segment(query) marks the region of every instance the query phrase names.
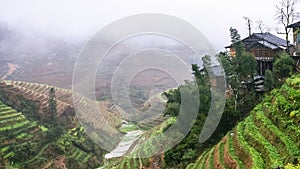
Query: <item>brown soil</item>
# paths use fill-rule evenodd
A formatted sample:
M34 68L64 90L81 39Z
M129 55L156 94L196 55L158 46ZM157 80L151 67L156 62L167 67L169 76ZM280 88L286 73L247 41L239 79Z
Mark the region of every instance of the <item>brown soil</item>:
M229 146L228 141L228 139L225 139L228 137L225 137L224 150L224 159L225 165L229 168L237 168L238 165L237 164L232 158L229 153L229 149L228 144Z
M220 161L219 160L219 148L220 144L219 144L215 147L214 154L214 168L217 169L223 169Z
M242 160L245 165L245 167L246 169L250 169L252 165L252 159L251 157L239 144L237 136L238 134L242 134L241 133L237 133L237 131L235 128L234 141L234 149L237 155L238 156L239 156L241 160Z
M57 157L55 163L55 167L59 169L67 169L67 168L64 162L65 162L65 157L63 156L59 157Z

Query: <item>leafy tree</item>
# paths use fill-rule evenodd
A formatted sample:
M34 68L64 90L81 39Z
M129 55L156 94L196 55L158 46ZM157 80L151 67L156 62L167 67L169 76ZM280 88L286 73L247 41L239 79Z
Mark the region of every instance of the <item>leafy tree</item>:
M183 117L177 117L180 107L181 109L180 98L180 94L179 89L183 90L190 93L199 92L200 106L198 112L197 118L195 120L194 126L192 126L190 133L176 146L166 152L164 157L167 167L172 167L176 166L176 168L184 168L188 163L193 161L197 156L197 152L203 150L204 144L199 144L199 137L200 133L205 121L210 105L210 88L207 71L205 69L201 69L196 65L192 65L193 73L195 77L198 88L195 88L193 82L186 82L186 84L181 86L177 89L171 90L165 94L169 100L167 106L164 113L178 118L185 118ZM190 98L193 99L198 99L196 98ZM193 96L193 94L190 95Z
M233 47L236 52L236 56L234 57L233 58L233 65L235 66L234 70L238 77L236 78L241 81L247 79L249 75L250 76L253 77L256 72L256 68L257 64L254 56L250 53L245 51L241 39L240 41L240 36L237 30L233 28L230 28L230 34L231 40Z
M180 89L184 89L185 91L190 93L199 92L200 107L199 108L197 117L188 135L176 146L164 153L164 157L167 168L184 168L189 163L196 159L198 152L202 152L216 143L231 129L235 126L237 122L251 110L258 101L253 90L247 92L246 95L242 95L239 91L240 82L239 79L242 80L254 75L256 70L256 63L255 59L251 54L246 52L240 40L240 36L236 29L231 28L231 37L236 53L236 57L231 57L224 53L220 53L218 58L222 62L228 79L230 84L234 89L235 93L227 99L223 115L219 124L210 139L205 142L206 143L199 144L199 136L200 134L210 108L211 100L211 94L208 74L210 73L209 66L211 62L211 58L208 56L203 57L203 62L207 65L200 69L198 65L192 65L193 74L194 74L198 88L196 90L193 86L193 82L186 82L186 84L181 86L177 89L173 89L164 93L168 100L165 111L165 114L179 118L178 113L181 107L181 100ZM235 109L235 101L239 108Z
M254 56L251 53L247 52L243 52L241 56L236 58L236 63L237 68L236 71L239 76L239 79L242 80L248 79L249 76L253 79L254 74L256 74L256 71L257 63Z
M221 61L224 67L227 78L231 88L233 89L233 93L235 100L234 107L235 107L234 111L237 111L241 117L248 113L248 109L242 107L247 107L251 108L251 105L243 105L246 103L255 103L259 100L254 97L247 97L253 94L254 85L249 84L248 90L244 90L244 89L240 87L242 81L249 81L251 76L251 80L253 83L254 76L257 72L256 71L257 64L254 56L250 53L245 51L241 40L237 30L233 28L230 28L230 32L231 42L233 43L233 47L236 52L235 57L225 56L228 54L219 54L220 61Z
M244 48L242 43L241 38L239 34L237 29L231 27L230 30L231 44L232 42L233 48L234 48L236 53L236 57L237 57L241 56L244 51Z
M235 67L233 63L233 58L227 54L221 52L220 54L219 52L218 58L222 65L225 72L226 78L228 85L230 85L230 88L236 89L240 86L239 85L237 81L237 74L235 70Z
M274 75L279 81L279 83L281 83L283 82L285 78L289 77L292 73L294 66L294 62L293 60L287 53L283 52L278 56L280 57L276 59L273 68Z
M173 117L177 117L180 109L180 104L178 103L169 103L167 107L165 115L169 115Z

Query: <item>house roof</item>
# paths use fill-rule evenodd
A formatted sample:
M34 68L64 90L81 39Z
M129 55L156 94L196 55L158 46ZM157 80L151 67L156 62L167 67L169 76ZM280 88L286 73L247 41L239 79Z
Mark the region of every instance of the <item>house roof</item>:
M273 50L278 48L282 49L286 48L286 42L285 40L274 35L268 32L264 33L254 33L248 37L241 40L243 44L246 49L248 48L252 48L254 46L258 44L262 45ZM229 48L233 46L231 45L227 47L225 48Z
M271 43L267 42L269 41L262 40L264 41L258 41L258 43L269 48L273 50L278 48L279 47Z
M268 32L264 33L254 33L253 36L255 36L262 40L264 40L270 43L279 47L282 46L286 46L286 40L280 38Z
M295 23L294 23L290 25L288 25L288 28L293 28L300 27L300 21Z

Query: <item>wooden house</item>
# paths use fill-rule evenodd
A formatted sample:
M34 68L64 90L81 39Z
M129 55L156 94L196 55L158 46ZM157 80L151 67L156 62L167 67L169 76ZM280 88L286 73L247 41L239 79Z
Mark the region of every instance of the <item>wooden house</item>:
M286 42L285 40L274 35L268 32L264 33L254 33L248 37L244 38L246 39L241 40L244 47L246 51L252 53L255 57L257 61L257 71L260 75L264 75L265 70L268 69L272 70L272 64L274 59L277 55L280 52L286 50ZM231 56L234 57L235 55L235 51L232 44L231 46L225 47Z

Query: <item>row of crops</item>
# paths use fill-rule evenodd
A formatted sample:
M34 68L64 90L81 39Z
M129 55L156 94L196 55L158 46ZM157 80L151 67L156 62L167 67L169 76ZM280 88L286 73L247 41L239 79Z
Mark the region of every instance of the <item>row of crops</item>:
M175 122L175 118L165 117L161 117L154 120L143 121L143 123L138 124L138 126L155 125L157 126L152 126L152 128L148 128L133 145L128 153L123 156L124 157L118 158L110 159L107 164L107 165L102 168L129 169L136 169L142 167L155 168L155 166L158 167L161 160L159 156L151 156L156 153L160 154L160 148L164 147L166 141L171 138L164 136L164 131L171 125ZM146 130L146 128L141 128ZM152 161L157 161L156 163Z
M202 153L195 163L193 163L187 166L188 169L208 168L251 168L255 169L266 168L279 168L277 167L295 168L300 167L299 163L300 159L300 101L300 76L298 75L287 80L286 84L279 89L272 91L264 100L261 104L257 105L248 117L241 122L216 145L212 148Z
M71 118L68 124L62 127L64 133L54 140L49 140L48 136L49 130L40 118L35 118L35 116L31 116L27 119L27 115L1 103L0 108L0 166L10 166L20 168L34 168L46 166L51 166L55 165L55 161L57 157L63 158L66 165L71 167L88 168L90 167L95 168L100 165L102 157L103 150L89 139L87 135L85 135L83 129L79 124L76 118ZM28 103L34 102L40 105L35 115L43 117L43 114L47 114L48 100L49 91L52 86L33 83L3 80L5 81L0 81L0 86L1 96L4 101L10 103L10 105L18 105L23 100L18 100L18 98L25 98ZM62 116L66 108L70 109L72 108L71 104L73 100L71 91L64 89L54 87L57 101L58 114ZM67 117L73 117L75 114L68 114ZM22 107L18 109L22 111Z
M57 111L59 116L63 114L66 110L69 111L73 108L73 100L80 108L80 113L77 113L77 117L82 121L85 121L93 125L96 125L95 128L100 128L108 133L117 133L117 127L121 125L121 116L114 111L110 110L106 106L106 105L100 102L96 102L88 98L83 97L79 95L74 96L71 90L59 88L52 86L43 84L24 82L18 81L4 80L0 82L0 88L3 93L8 93L5 99L9 100L12 95L15 99L18 96L26 97L24 98L37 102L39 102L40 106L39 110L41 115L46 114L48 110L48 102L49 90L54 87L57 104ZM68 114L64 114L69 118L75 114L73 113L72 115ZM99 108L96 109L92 106L96 104ZM101 116L97 115L101 111ZM93 104L87 104L91 102ZM45 118L44 116L40 118Z
M39 144L39 138L43 136L46 127L39 125L37 121L30 121L21 113L16 111L10 107L7 106L0 102L0 142L1 140L0 149L0 155L3 160L15 160L20 157L20 152L29 149L29 147ZM30 158L36 155L40 151L38 151L33 148L31 151L27 151L28 155L22 157L22 161L30 160Z
M30 121L21 113L16 111L0 102L0 142L1 140L0 149L0 161L3 165L24 168L22 167L41 166L52 161L56 158L49 156L48 151L57 151L57 155L64 154L66 160L73 159L71 160L77 161L83 164L88 164L92 158L95 158L95 151L99 152L99 158L101 158L101 150L97 146L92 144L92 143L84 133L83 127L78 126L70 129L58 139L53 142L47 142L46 138L46 134L48 130L47 127L41 125L36 121Z

